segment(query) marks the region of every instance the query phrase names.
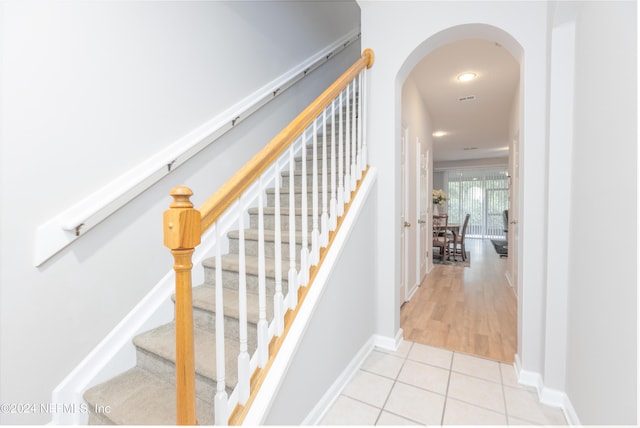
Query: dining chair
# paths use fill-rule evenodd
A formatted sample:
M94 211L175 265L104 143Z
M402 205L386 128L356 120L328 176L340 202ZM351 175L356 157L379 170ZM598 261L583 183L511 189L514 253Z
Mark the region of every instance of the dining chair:
M453 234L452 238L448 240L447 245L453 248L449 250L449 254L453 254L454 260L459 253L462 257L462 261L466 261L466 257L465 240L468 224L471 214L467 213L464 220L463 224L457 234Z
M447 252L448 244L447 230L448 226L448 214L442 215L433 215L433 248L437 247L440 248L440 260L444 260L444 258Z

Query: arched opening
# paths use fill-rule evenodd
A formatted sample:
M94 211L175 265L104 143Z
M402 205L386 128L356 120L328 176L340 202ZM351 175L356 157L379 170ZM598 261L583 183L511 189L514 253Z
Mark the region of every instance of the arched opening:
M422 236L432 237L432 211L427 213L421 205L425 199L430 201L433 184L434 160L437 148L432 135L439 127L429 113L434 107L433 102L429 107L421 106L428 112L410 112L411 104L406 98L413 98L414 104L429 104L425 99L425 92L416 80L420 78L430 79L428 72L417 78L415 71L431 57L469 42L479 48L485 44L503 52L514 64L515 79L507 108L503 107L495 121L507 124L500 137L503 154L508 150L508 156L503 159L488 159L489 149L475 165L504 163L504 171L507 176L510 220L508 237L511 245L509 259L503 261L500 267L508 280L501 276L486 279L505 283L493 286L504 292L510 308L500 308L512 316L504 323L514 323L510 326L513 333L501 343L496 343L494 339L503 335L499 328L492 327L488 335L478 335L472 331L466 331L467 338L455 338L459 333L453 324L429 319L425 315L428 311L437 319L435 305L441 308L446 305L435 295L429 297L432 306L428 308L421 306L409 309L410 305L404 306L401 324L406 339L418 341L421 334L425 343L438 345L450 341L451 349L511 362L517 352L515 340L516 321L515 308L516 304L508 284L516 288L518 260L518 244L517 218L519 195L518 173L519 169L519 138L521 125L520 106L520 80L523 49L511 35L496 27L483 24L469 24L449 28L431 36L414 49L404 61L396 77L397 100L396 111L402 111L396 129L397 142L400 146L401 217L404 228L400 234L400 304L410 299L423 279L421 266L426 253L430 262L434 254L430 239L420 241L421 232L415 228L415 234L407 233L412 224L425 229ZM407 331L415 324L407 322L407 318L421 312L422 331ZM420 188L419 168L423 167L427 161L428 183L416 192L416 187ZM406 86L410 83L414 92L419 92L422 100L415 101L416 97ZM463 283L467 275L457 272ZM476 343L468 343L475 336L479 337ZM407 172L415 166L414 175ZM416 121L425 121L423 125L416 125ZM425 320L432 321L430 326L425 325ZM474 272L483 274L480 267ZM451 69L451 74L461 71ZM477 128L479 140L481 130ZM453 316L450 311L445 317ZM414 280L416 287L410 287ZM482 242L478 248L482 252ZM417 131L410 129L419 126ZM432 276L431 281L438 281ZM422 305L423 300L415 305ZM485 319L485 324L492 324Z

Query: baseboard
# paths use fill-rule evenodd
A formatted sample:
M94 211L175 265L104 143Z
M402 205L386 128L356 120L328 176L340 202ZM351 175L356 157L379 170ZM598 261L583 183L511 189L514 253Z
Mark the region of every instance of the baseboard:
M569 425L577 426L581 424L573 406L569 398L565 392L561 391L545 386L542 376L539 373L522 369L520 359L517 353L514 360L514 366L519 383L523 385L535 388L538 395L539 401L543 404L561 409Z
M302 422L301 426L318 425L326 413L337 399L342 391L354 376L375 347L375 338L373 335L358 352L316 405Z
M372 335L373 339L375 347L376 347L391 351L398 351L399 347L403 340L403 331L400 327L396 333L395 337L391 337L379 335Z
M408 296L407 296L405 301L410 301L416 293L420 285L420 283L419 283L414 284L414 285L409 292Z
M332 385L307 416L301 424L302 426L311 425L318 425L326 413L337 399L342 391L357 372L371 352L376 348L381 348L396 352L403 340L403 332L400 328L394 338L387 337L379 335L372 335L365 345L359 351Z

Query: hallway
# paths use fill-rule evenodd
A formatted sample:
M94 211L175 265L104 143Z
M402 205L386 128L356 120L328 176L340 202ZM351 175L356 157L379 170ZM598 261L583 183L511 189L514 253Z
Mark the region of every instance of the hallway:
M516 297L505 276L508 259L499 257L488 239L467 239L467 249L470 253L470 267L463 267L435 264L432 270L425 278L412 299L401 308L401 326L404 332L404 339L424 344L488 358L512 364L517 345L517 302Z
M516 298L505 278L506 259L499 258L489 240L467 239L467 248L470 253L470 268L436 264L414 296L401 310L401 325L404 331L404 340L396 352L374 349L323 417L320 425L567 425L562 409L542 405L534 388L519 385L512 362L516 347Z

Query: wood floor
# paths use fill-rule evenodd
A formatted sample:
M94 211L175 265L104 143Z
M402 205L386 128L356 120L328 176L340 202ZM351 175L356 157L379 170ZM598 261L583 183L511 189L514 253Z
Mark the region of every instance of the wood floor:
M401 307L401 326L404 331L404 339L416 342L489 358L509 363L513 362L517 344L517 302L515 294L505 278L505 272L507 260L498 256L489 240L467 239L467 249L470 253L470 267L451 266L435 264L432 270L426 277L411 300Z

